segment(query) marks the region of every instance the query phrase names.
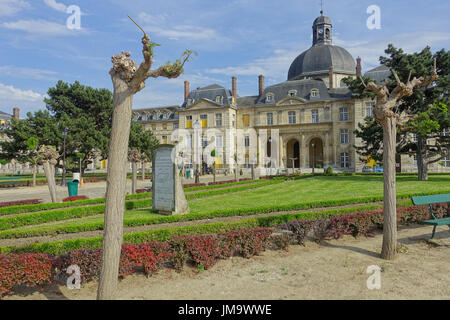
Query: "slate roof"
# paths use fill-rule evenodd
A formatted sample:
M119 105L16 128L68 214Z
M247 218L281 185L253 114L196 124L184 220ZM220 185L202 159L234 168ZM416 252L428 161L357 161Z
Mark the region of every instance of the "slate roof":
M211 101L216 101L216 97L219 96L223 97L222 105L226 106L230 106L232 101L232 94L231 90L225 88L217 84L213 84L208 86L191 91L188 96L186 100L192 99L192 104L201 99L207 99ZM184 102L181 107L183 108L187 107L187 102Z
M299 55L291 64L288 74L288 80L294 80L305 76L322 73L329 73L329 66L333 66L333 71L336 73L356 74L356 66L355 61L350 53L345 49L338 46L326 44L319 44L313 46L309 49Z
M381 65L377 67L368 71L363 75L370 78L381 83L384 82L390 77L391 73L390 69L386 66L385 65Z
M177 112L181 108L178 106L169 106L165 107L152 108L140 109L133 109L133 117L134 121L139 121L146 122L166 120L176 120L179 118Z
M9 121L13 116L4 112L0 111L0 120L2 120Z

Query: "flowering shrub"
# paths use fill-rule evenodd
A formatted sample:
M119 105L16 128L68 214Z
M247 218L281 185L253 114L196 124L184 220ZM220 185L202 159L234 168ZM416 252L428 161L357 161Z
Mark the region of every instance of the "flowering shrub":
M236 252L240 253L244 258L249 258L262 252L266 250L270 242L270 236L274 229L272 228L255 228L251 229L232 230L223 234L227 237L230 238L231 242L235 244L235 248Z
M28 200L11 201L7 202L0 202L0 208L3 207L7 207L24 205L33 204L39 204L43 202L43 200L41 199L30 199Z
M53 259L46 254L12 254L8 255L0 255L0 297L5 294L10 292L11 289L16 285L25 285L31 287L47 284L53 282L54 274Z
M281 250L288 251L289 246L291 237L290 236L290 235L283 233L283 234L272 235L271 241L273 242L275 249Z
M183 188L189 188L193 187L206 186L206 184L204 183L194 183L190 184L183 184Z
M143 193L147 193L152 192L152 188L145 188L141 189L137 189L136 192L138 194Z
M61 201L66 202L70 202L80 200L84 200L88 199L88 197L83 195L79 196L73 196L65 198Z
M292 232L298 244L304 246L304 242L309 232L312 228L314 221L308 220L295 220L284 224L279 227L282 229L288 230Z
M102 249L80 249L71 251L58 257L55 264L58 269L64 274L66 274L67 268L72 265L78 265L80 269L81 275L81 282L89 281L99 277L101 271L102 255Z
M227 180L225 181L219 181L213 182L209 182L208 185L219 185L233 183L237 182L237 180ZM244 181L244 179L242 179L239 181Z
M197 265L202 265L205 270L208 269L216 263L218 255L218 241L217 236L211 235L197 235L193 236L186 236L185 239L186 249L189 256Z

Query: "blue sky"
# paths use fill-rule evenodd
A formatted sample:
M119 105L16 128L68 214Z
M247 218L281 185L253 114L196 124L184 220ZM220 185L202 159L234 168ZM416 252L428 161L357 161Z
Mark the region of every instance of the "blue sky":
M174 60L187 48L197 51L199 55L186 65L184 75L177 79L151 79L147 81L147 87L134 98L134 109L181 104L183 99L183 81L189 80L193 89L215 83L231 88L231 76L238 76L238 95L256 95L259 73L266 76L266 86L285 81L290 64L297 55L312 45L312 22L320 13L320 0L154 0L97 0L0 0L0 111L11 113L14 106L20 107L22 115L45 107L42 101L49 87L53 87L59 79L68 82L78 81L88 86L113 89L108 72L111 66L110 57L122 51L131 51L136 62L141 63L140 31L127 17L128 13L145 28L152 40L163 45L156 49L155 66ZM415 52L430 44L433 51L450 47L449 1L435 0L422 1L410 0L324 0L324 12L332 19L335 44L346 48L354 57L361 56L364 71L374 67L389 42L409 52ZM80 6L82 13L80 30L69 30L66 26L67 15L66 8L71 5ZM367 9L371 5L378 5L381 10L381 30L370 30L366 27Z

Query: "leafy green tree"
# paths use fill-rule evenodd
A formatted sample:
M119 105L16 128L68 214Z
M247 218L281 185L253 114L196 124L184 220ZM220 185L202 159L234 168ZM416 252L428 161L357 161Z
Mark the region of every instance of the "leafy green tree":
M99 154L102 159L106 159L109 145L109 138L111 130L112 113L113 107L112 93L106 89L97 89L87 86L82 85L77 81L72 84L69 84L59 80L55 87L48 90L48 94L49 98L45 99L46 107L52 114L59 125L59 130L68 129L68 133L66 141L66 156L75 166L79 161L77 154L83 154L82 165L82 172L87 166L91 160ZM61 145L59 142L58 149L61 150Z
M381 57L379 62L396 71L400 79L409 79L429 74L434 70L433 60L436 59L436 64L438 77L434 84L426 87L416 87L411 96L406 96L402 98L395 111L399 114L403 113L412 117L411 121L404 126L399 128L397 149L398 153L413 155L417 155L418 175L419 180L427 180L428 165L439 161L447 155L450 147L448 138L442 134L442 130L449 127L448 120L448 109L442 105L448 105L448 93L450 86L450 53L444 49L432 54L428 46L419 53L408 54L390 44L385 51L387 56ZM370 156L378 161L382 152L382 130L380 125L374 121L366 121L365 125L360 125L355 134L363 140L365 145L356 149L361 156ZM374 97L374 94L364 87L359 79L349 79L344 80L357 97ZM392 91L396 84L395 78L392 74L387 83L388 90ZM411 140L412 133L416 135L417 143ZM369 79L364 77L363 82L367 83Z

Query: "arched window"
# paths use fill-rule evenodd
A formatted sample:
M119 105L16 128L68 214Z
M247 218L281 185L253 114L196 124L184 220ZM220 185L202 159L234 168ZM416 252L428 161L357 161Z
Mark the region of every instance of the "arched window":
M288 92L288 96L290 97L293 97L297 95L297 90L291 90Z

